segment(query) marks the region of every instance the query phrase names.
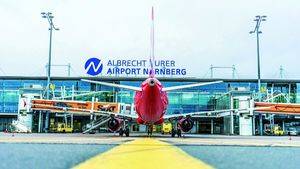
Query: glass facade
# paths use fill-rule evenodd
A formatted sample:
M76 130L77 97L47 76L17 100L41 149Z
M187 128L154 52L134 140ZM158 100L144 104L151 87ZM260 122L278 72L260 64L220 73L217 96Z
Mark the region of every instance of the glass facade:
M0 92L0 112L11 113L16 113L17 111L18 105L19 91L17 90L3 90L1 91Z
M218 109L228 109L230 105L230 101L227 93L232 90L236 90L240 89L253 91L253 97L257 96L256 91L258 91L257 83L253 80L249 80L249 82L236 82L239 80L232 80L233 82L226 80L226 82L218 84L196 87L173 91L168 93L169 101L169 105L167 113L182 113L213 110ZM51 96L58 98L64 96L71 96L72 94L79 95L74 99L79 100L90 100L94 96L100 101L104 101L111 102L115 101L129 104L133 103L134 92L132 91L117 89L110 87L92 84L80 81L80 79L72 79L64 78L66 79L52 80L52 83L55 84L55 88L54 92L51 92ZM33 78L24 80L10 79L2 78L4 79L0 79L0 113L13 114L17 114L19 95L22 88L28 88L34 85L45 88L47 82L46 79L40 80L34 80ZM273 82L268 82L262 83L262 88L260 89L263 99L268 99L268 98L272 92L274 97L277 93L283 95L272 99L276 102L300 102L300 83L296 82L289 82L287 81L283 82L274 80ZM118 83L128 85L139 86L142 81L138 80L125 81L111 80L105 80L108 82ZM170 86L181 85L195 83L186 81L182 82L165 81L161 80L162 84L167 87ZM100 91L93 94L94 95L80 95L91 91Z

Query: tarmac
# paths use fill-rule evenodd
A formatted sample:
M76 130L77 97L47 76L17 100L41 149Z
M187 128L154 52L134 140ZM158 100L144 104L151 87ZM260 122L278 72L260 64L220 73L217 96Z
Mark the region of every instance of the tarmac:
M258 168L299 168L300 164L300 136L236 136L214 135L197 135L187 134L181 138L173 138L168 135L153 134L152 138L143 133L132 133L130 137L119 137L118 134L111 133L91 134L41 134L35 133L31 134L15 133L0 133L0 168L34 168L59 169L70 168L87 169L98 168L112 169L120 168L124 169L128 168L132 169L139 168L147 169L150 168L161 168L168 169L187 168L191 169L195 168L243 168L247 169Z

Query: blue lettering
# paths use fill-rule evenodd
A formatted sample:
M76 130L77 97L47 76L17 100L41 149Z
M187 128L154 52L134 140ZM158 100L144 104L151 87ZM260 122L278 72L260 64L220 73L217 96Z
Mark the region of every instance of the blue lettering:
M126 68L125 73L127 74L131 74L131 69L130 68Z
M158 67L160 65L160 61L156 60L154 62L154 66Z
M166 75L170 75L170 69L166 69Z
M107 65L108 66L112 67L107 69L107 74L109 75L114 74L141 75L139 74L148 75L149 73L149 68L144 68L142 67L146 67L149 61L147 60L108 60ZM173 60L155 60L153 65L157 68L154 69L155 74L160 75L183 75L183 76L187 74L187 70L186 69L176 68L175 61Z
M175 69L171 69L172 72L171 75L175 75Z
M109 60L107 66L113 66L113 65L111 61L112 60Z
M182 75L186 75L186 69L182 69L181 72Z
M168 60L165 61L165 66L168 67L170 67L170 61Z
M146 65L147 60L142 60L141 62L141 66L145 67Z
M159 74L159 69L155 69L155 74Z
M136 66L138 66L136 67L141 66L141 61L134 60L133 63L131 64ZM134 64L133 64L134 62L136 63Z
M115 70L115 74L120 74L120 69L116 67Z
M136 60L132 60L131 65L135 67L136 66L137 66L138 61Z
M123 68L120 69L120 74L123 74L125 71L125 69Z
M137 68L136 71L137 69L137 73L135 74L140 74L140 69L142 68Z
M117 60L117 61L116 65L113 66L121 66L121 60Z
M160 66L163 67L165 67L165 61L161 60L160 62Z
M124 60L122 60L122 66L126 66L126 61Z
M136 69L132 69L131 75L132 74L136 74Z
M107 74L111 75L112 74L113 74L110 67L109 69L108 67Z
M161 75L165 75L166 71L166 69L160 69L160 73Z
M127 65L127 67L132 66L131 63L133 61L127 60L126 64L127 63L126 67Z
M173 60L172 59L170 65L171 63L171 67L175 67L175 61Z
M146 75L144 74L148 75L149 74L149 70L146 68L143 69L143 74Z

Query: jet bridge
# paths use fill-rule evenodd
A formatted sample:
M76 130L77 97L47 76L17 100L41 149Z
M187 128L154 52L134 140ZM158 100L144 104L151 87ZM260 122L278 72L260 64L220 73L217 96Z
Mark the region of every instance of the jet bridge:
M300 104L294 103L279 103L261 102L256 102L254 103L255 109L256 113L257 112L269 114L278 114L295 115L300 115Z
M87 101L80 101L60 100L52 100L38 99L35 99L31 100L31 110L38 110L49 111L55 113L60 113L65 112L77 114L88 115L91 113L105 111L109 112L118 113L120 112L120 103L108 102Z

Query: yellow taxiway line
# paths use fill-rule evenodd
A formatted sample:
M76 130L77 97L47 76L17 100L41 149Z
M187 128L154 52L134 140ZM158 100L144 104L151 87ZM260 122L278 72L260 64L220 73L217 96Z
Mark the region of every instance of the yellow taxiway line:
M163 142L155 139L149 138L142 138L144 139L139 139L125 143L113 148L106 152L98 155L76 166L75 165L75 169L203 169L201 168L208 169L214 168L213 167L189 155L180 149L168 143Z

